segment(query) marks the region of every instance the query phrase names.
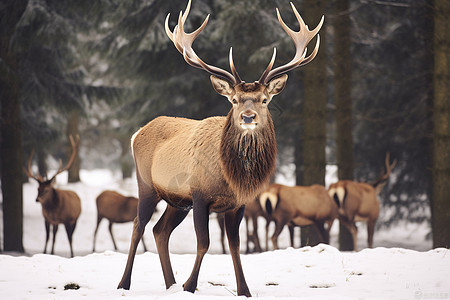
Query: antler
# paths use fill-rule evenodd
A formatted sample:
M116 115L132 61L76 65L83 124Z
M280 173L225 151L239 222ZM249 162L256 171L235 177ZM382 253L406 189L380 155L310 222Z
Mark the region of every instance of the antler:
M54 179L57 175L69 169L73 162L76 154L80 139L78 135L77 138L76 144L72 136L70 135L69 137L72 148L72 153L68 163L67 163L66 167L62 168L62 161L60 158L59 163L59 167L57 172L50 180L50 181ZM42 183L44 179L39 172L36 176L33 173L31 169L31 163L34 153L34 149L32 149L32 151L28 159L27 165L27 169L23 168L25 173L28 177L32 178Z
M314 30L310 31L291 1L291 6L296 17L300 25L300 30L296 32L292 30L286 25L282 19L278 9L276 9L278 20L285 32L290 36L294 43L296 48L296 52L294 58L287 64L280 66L273 70L272 70L276 55L276 50L274 47L274 52L271 61L259 80L259 83L266 84L272 79L297 67L305 65L314 59L318 51L320 43L320 37L318 33L321 28L324 21L324 16L322 16L321 21ZM307 51L306 47L311 40L317 33L317 39L315 48L311 54L307 57L306 56Z
M383 174L371 185L375 186L387 180L395 166L396 166L397 160L394 160L392 164L389 163L390 159L390 153L388 152L387 151L385 159L385 163L386 173Z
M75 158L77 151L78 146L79 144L80 138L77 134L77 139L76 144L72 136L71 134L69 137L72 148L72 153L70 158L67 164L63 169L62 166L62 161L60 158L59 163L59 167L56 173L50 180L51 181L59 174L69 169L71 166Z
M33 175L33 173L31 169L31 163L34 153L34 149L32 149L32 151L28 159L28 161L27 165L28 169L27 169L24 167L23 169L25 173L28 177L32 178L39 182L43 182L44 180L42 176L41 176L39 172L38 172L37 176Z
M394 160L392 164L388 163L390 162L390 153L388 152L387 151L385 159L385 163L386 173L380 177L380 180L386 180L390 175L395 166L396 166L397 160Z
M184 13L180 12L178 22L172 33L170 30L168 24L170 13L167 16L165 22L165 27L166 33L180 53L181 53L188 64L194 67L205 70L211 74L224 79L228 81L234 85L238 84L242 81L235 68L232 56L232 48L230 48L229 57L229 61L232 74L227 71L211 65L207 64L198 57L192 47L193 42L205 27L209 19L209 14L205 19L202 25L198 29L191 33L184 32L184 25L190 10L191 0L189 0L188 4Z

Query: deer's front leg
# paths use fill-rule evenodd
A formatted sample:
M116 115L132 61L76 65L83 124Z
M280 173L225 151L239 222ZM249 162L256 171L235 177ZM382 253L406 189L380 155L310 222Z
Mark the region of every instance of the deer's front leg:
M229 246L233 262L235 273L237 285L237 292L238 296L245 295L243 296L251 297L243 272L240 257L240 245L239 230L239 226L244 214L244 206L236 210L225 213L225 223Z
M197 242L197 254L194 266L192 272L190 276L183 286L185 291L194 292L197 286L199 272L202 260L207 251L209 247L210 242L209 235L209 206L204 203L201 199L195 199L193 205L194 229L195 227Z

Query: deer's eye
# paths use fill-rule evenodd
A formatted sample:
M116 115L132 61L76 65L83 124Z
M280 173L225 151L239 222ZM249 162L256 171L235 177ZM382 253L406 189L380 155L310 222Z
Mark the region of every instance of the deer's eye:
M233 104L237 104L238 103L236 99L234 98L233 97L232 102Z
M262 102L263 104L267 104L267 99L265 97Z

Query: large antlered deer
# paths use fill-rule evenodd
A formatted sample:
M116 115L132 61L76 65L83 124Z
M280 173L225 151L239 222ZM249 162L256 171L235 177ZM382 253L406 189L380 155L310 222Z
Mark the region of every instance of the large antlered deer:
M24 169L25 174L29 177L35 179L39 184L36 202L40 202L42 206L42 212L45 220L46 238L44 253L46 252L50 231L50 226L53 226L53 236L51 254L54 254L55 239L59 224L64 224L69 241L71 257L73 257L72 240L72 236L76 226L77 220L81 212L81 203L80 199L76 193L72 191L58 189L54 188L55 179L57 175L69 169L74 160L79 142L79 136L76 143L70 135L70 140L72 148L72 154L67 164L63 169L61 159L59 167L56 173L51 179L43 178L39 173L35 176L32 172L31 167L31 161L35 150L33 150L28 160L28 169Z
M339 219L349 230L352 235L354 247L353 249L357 252L357 231L356 222L363 221L367 222L368 238L368 244L369 248L373 248L373 239L375 224L378 218L380 210L378 195L386 184L392 170L397 163L395 159L391 165L389 162L389 153L387 153L385 159L386 173L382 175L372 184L347 180L342 180L330 185L328 191L329 195L333 198L338 207Z
M184 284L184 290L194 292L197 286L198 276L202 260L209 247L209 235L208 222L210 212L225 212L225 225L236 277L238 295L251 296L244 277L239 254L239 225L244 213L245 204L255 198L267 185L276 163L276 143L273 122L267 106L272 98L283 90L287 79L285 73L312 60L318 52L319 37L313 53L306 57L306 46L321 28L323 17L318 27L310 32L293 5L291 5L300 24L300 32L294 32L285 25L277 11L279 21L283 28L292 37L296 47L295 57L287 64L272 70L275 57L275 50L271 61L259 80L252 83L246 83L241 80L234 66L231 49L229 57L232 74L222 69L207 64L200 59L192 48L192 43L206 26L209 16L195 32L187 35L184 31L184 25L190 9L190 0L185 12L180 14L177 25L171 33L168 24L170 13L165 22L166 33L189 65L206 71L211 74L211 81L215 91L228 99L233 106L226 117L211 117L200 121L182 118L158 117L136 132L131 141L136 168L139 196L138 216L135 220L129 254L126 267L118 288L129 289L133 263L138 243L158 201L162 198L168 202L167 208L153 229L167 289L176 283L170 261L168 243L171 232L178 226L192 208L197 241L197 255L191 275Z
M123 223L130 222L134 220L137 214L138 199L134 197L128 196L128 197L114 191L107 190L102 192L96 199L97 213L97 225L94 234L93 248L93 252L95 252L96 237L99 225L103 218L106 218L109 222L108 228L110 233L114 248L116 250L118 249L113 235L112 228L113 223ZM144 251L147 251L143 238L142 239L142 244L144 248Z
M304 186L287 186L279 184L272 184L260 197L260 202L261 206L266 212L270 219L276 223L275 230L271 238L274 249L278 249L277 240L285 225L289 225L291 244L292 248L294 246L293 235L293 230L295 226L305 226L314 225L318 228L322 242L329 243L329 232L334 221L338 215L336 205L329 196L325 187L320 185ZM323 227L326 223L327 228Z

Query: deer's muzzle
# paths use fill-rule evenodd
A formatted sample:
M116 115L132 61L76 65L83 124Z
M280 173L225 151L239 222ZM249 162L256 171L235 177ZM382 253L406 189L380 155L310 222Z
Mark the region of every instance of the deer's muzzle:
M256 114L254 113L242 113L241 116L241 120L240 124L242 128L242 129L247 130L249 129L252 130L256 127L257 123L255 122Z

